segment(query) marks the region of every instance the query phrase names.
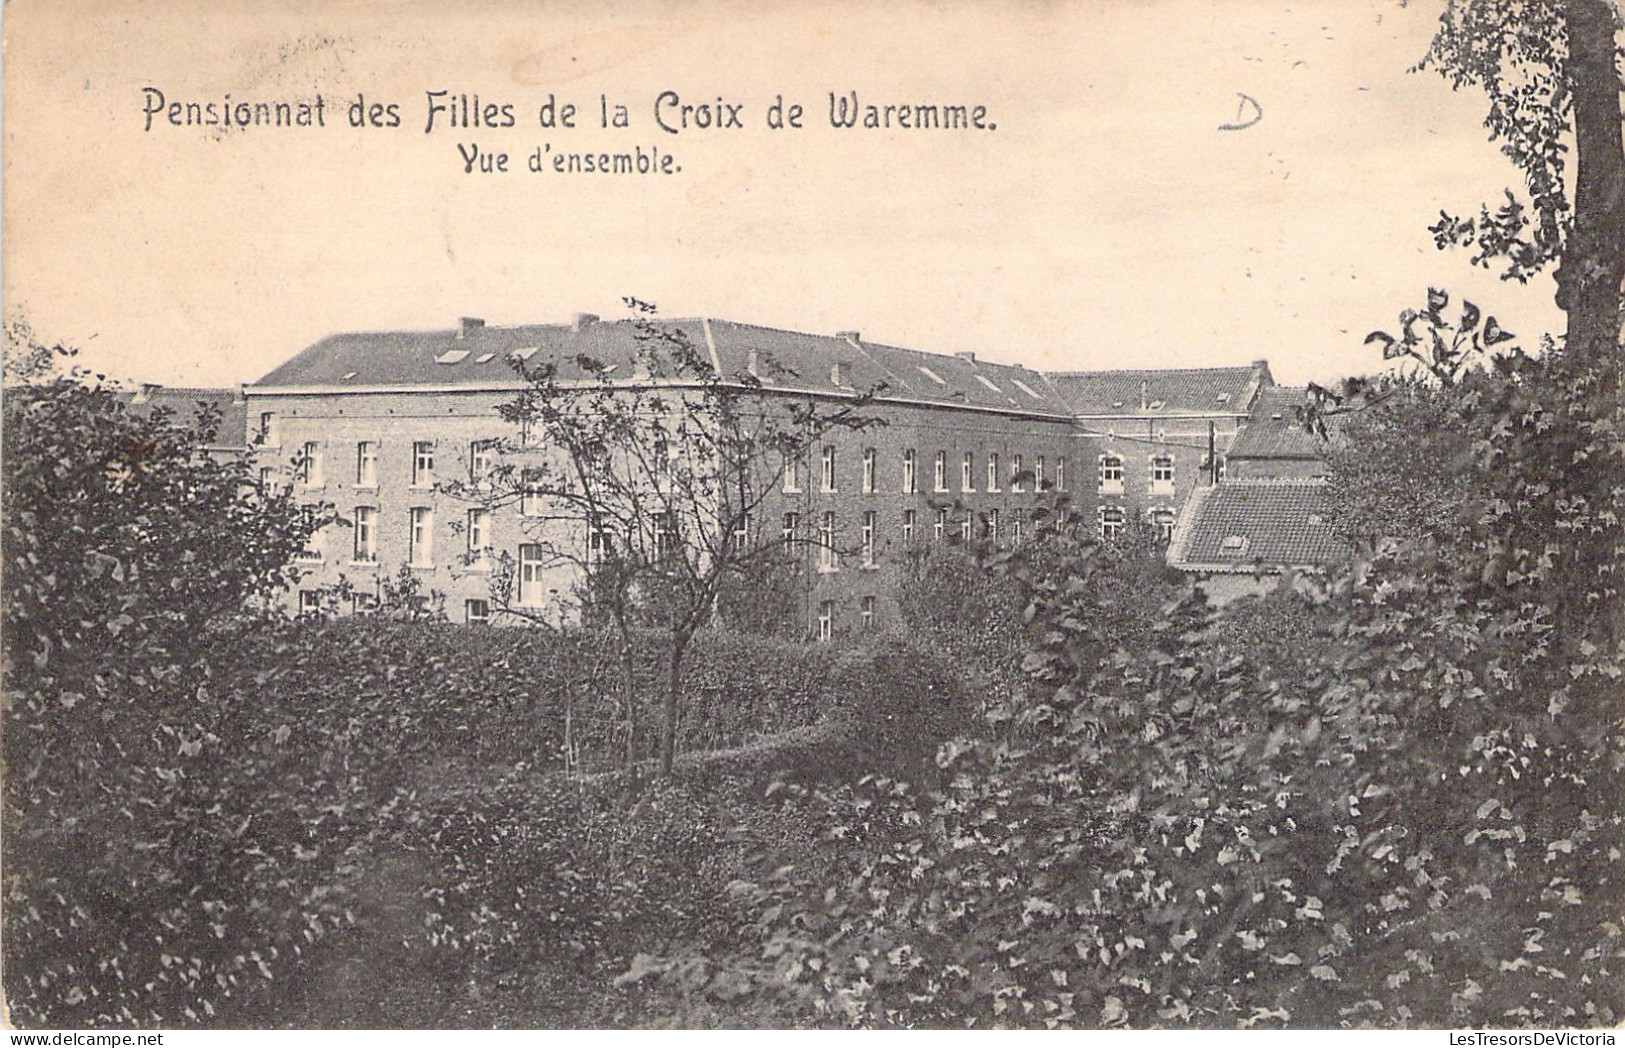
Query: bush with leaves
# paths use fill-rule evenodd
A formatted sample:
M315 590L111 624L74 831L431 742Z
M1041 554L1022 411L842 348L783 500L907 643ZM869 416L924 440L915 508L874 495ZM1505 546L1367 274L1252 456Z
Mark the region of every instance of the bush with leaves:
M1379 538L1356 575L1306 595L1284 592L1211 610L1189 591L1155 604L1132 635L1103 624L1126 593L1098 551L1055 567L1008 561L1031 595L1030 700L1011 709L1011 728L947 745L938 758L949 780L920 787L877 776L848 789L799 791L792 804L820 813L840 868L811 875L768 861L734 893L758 923L758 950L738 964L752 991L805 1022L866 1025L1608 1026L1621 1021L1625 769L1617 585L1625 475L1614 420L1591 414L1590 370L1552 352L1464 372L1448 394L1404 383L1374 387L1369 425L1415 439L1415 413L1436 413L1462 436L1456 528L1409 528ZM1378 441L1348 450L1404 468ZM1343 487L1347 501L1382 500L1392 492Z

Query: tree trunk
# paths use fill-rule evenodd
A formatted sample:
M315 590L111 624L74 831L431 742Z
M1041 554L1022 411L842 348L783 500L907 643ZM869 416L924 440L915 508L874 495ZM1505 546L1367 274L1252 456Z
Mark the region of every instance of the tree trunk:
M679 706L682 684L682 665L687 641L674 641L669 664L669 673L663 711L663 731L661 743L661 771L663 776L670 777L674 763Z
M1576 174L1573 200L1574 227L1556 276L1558 284L1557 304L1568 313L1566 347L1577 361L1599 362L1598 406L1605 412L1617 411L1621 374L1620 344L1622 284L1625 280L1625 148L1622 144L1620 83L1617 71L1614 16L1609 0L1568 0L1563 11L1568 40L1567 79L1571 91L1576 145Z

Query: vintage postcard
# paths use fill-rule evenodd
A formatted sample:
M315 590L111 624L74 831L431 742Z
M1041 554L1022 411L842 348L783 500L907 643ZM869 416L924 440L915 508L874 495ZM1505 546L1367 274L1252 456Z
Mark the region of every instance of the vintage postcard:
M700 1028L1565 1031L1549 1044L1612 1044L1625 1002L1621 578L1620 324L1625 222L1618 0L1179 0L421 3L14 0L4 11L4 1019L15 1030Z

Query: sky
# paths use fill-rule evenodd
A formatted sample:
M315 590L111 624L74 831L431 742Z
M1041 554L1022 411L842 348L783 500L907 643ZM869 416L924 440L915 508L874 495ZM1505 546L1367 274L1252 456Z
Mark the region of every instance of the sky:
M1472 212L1518 178L1483 131L1484 99L1410 67L1424 54L1443 0L1084 0L783 3L373 3L270 0L252 6L194 0L11 0L4 9L4 291L6 316L26 318L41 338L80 346L83 362L120 377L202 387L250 382L317 339L340 330L449 329L465 314L499 325L566 321L577 311L620 317L625 295L655 302L667 316L706 315L812 332L860 331L865 339L1051 369L1226 366L1267 358L1278 382L1330 381L1383 366L1363 337L1438 286L1475 300L1530 346L1560 325L1548 279L1515 286L1434 247L1426 228L1443 208ZM324 99L327 127L175 127L161 108L146 129L151 86L171 101ZM986 106L988 130L831 128L828 96L856 91L860 102ZM681 166L676 174L587 175L527 170L534 149L557 153L661 151ZM511 107L514 127L424 128L432 90ZM670 90L685 104L735 104L741 126L660 130L655 101ZM347 108L357 98L397 106L401 127L351 128ZM578 105L577 128L541 127L540 108L549 99ZM508 172L466 171L460 148L508 154ZM805 106L800 129L765 126L775 96ZM600 94L627 106L627 128L599 127Z

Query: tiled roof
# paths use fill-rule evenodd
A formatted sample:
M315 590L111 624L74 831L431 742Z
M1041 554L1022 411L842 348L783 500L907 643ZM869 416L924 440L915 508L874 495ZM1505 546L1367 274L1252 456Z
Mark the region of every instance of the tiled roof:
M1195 571L1251 571L1259 569L1324 567L1347 559L1347 547L1332 531L1329 514L1330 501L1325 483L1319 480L1271 480L1233 480L1196 488L1182 510L1169 551L1168 562L1176 568Z
M237 389L225 388L169 387L147 383L138 390L120 394L119 399L134 413L145 415L159 409L170 411L172 425L185 427L194 424L201 404L209 404L219 411L221 420L213 446L239 448L247 446L247 414L246 403Z
M968 356L927 353L835 335L809 334L723 320L692 318L657 320L658 328L683 338L727 376L752 372L768 387L836 394L881 390L884 397L1065 417L1071 414L1063 397L1043 374L1020 367L974 360ZM590 377L576 362L582 355L614 368L610 379L632 378L641 349L653 345L635 321L594 321L586 323L502 327L475 326L462 331L343 333L318 341L247 388L251 393L290 388L331 390L425 386L477 389L511 389L523 384L508 362L510 354L525 354L530 364L552 359L564 381Z
M1306 388L1274 386L1261 390L1248 419L1233 440L1226 455L1230 459L1264 458L1279 459L1319 459L1323 457L1323 446L1320 440L1307 432L1295 412L1306 403Z
M1080 372L1051 372L1050 377L1078 415L1162 415L1204 413L1239 415L1247 413L1255 391L1273 382L1266 362L1258 361L1249 366L1199 369L1157 369Z

